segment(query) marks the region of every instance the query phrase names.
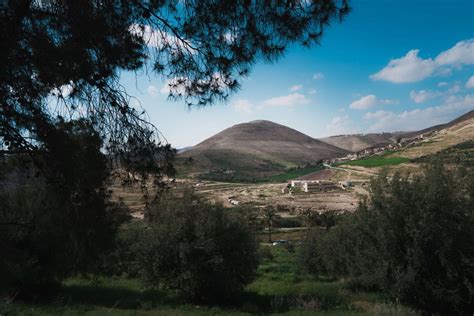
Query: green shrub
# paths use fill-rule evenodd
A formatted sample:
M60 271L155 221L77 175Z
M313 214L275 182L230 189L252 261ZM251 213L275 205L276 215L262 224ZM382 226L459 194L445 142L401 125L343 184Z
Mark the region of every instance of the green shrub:
M301 227L302 225L301 220L297 218L282 217L277 220L276 221L277 226L283 228L294 228Z
M357 211L352 215L346 216L341 223L326 233L314 232L303 246L302 257L303 266L308 270L317 274L321 273L321 269L333 276L348 277L353 288L376 289L405 304L431 312L458 313L465 313L474 308L474 235L474 199L473 194L474 176L473 171L460 167L456 170L446 170L438 160L426 168L423 175L396 174L390 180L384 174L372 182L370 198L362 201Z
M102 256L100 270L101 274L109 276L139 277L141 272L141 266L138 258L140 251L140 241L143 237L143 230L146 229L146 224L139 222L131 222L121 226L114 239L112 248Z
M164 285L169 288L176 289L187 298L191 300L214 303L232 299L243 290L245 286L255 278L258 261L258 246L245 219L240 220L234 216L229 216L229 210L225 210L222 206L209 204L203 201L191 192L187 191L180 197L173 193L162 197L147 209L147 218L149 222L149 227L144 233L144 237L141 241L140 260L142 271L142 275L149 284L155 286Z
M79 121L63 125L54 135L56 148L50 148L51 152L61 156L56 159L49 159L49 155L38 155L33 163L30 157L19 155L6 159L0 167L3 171L0 180L0 284L0 293L20 298L35 299L52 294L61 279L68 275L78 272L87 272L95 269L99 255L110 246L115 229L124 216L113 217L119 213L108 208L108 194L103 186L108 174L106 155L100 152L101 144L99 136L83 122Z

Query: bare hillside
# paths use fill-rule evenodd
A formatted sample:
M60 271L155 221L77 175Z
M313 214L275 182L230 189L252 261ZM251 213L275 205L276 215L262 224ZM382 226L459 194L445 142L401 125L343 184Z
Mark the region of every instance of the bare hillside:
M429 134L427 138L426 136L422 141L417 143L413 146L409 146L405 149L397 152L397 155L409 158L416 158L431 155L448 148L469 140L474 140L474 111L470 111L464 115L446 124L439 125L435 128L427 129L418 132L418 135L423 134Z
M318 139L324 142L351 152L358 152L367 148L374 147L380 147L396 143L397 138L405 139L407 140L423 135L428 136L436 132L448 129L454 126L470 120L474 119L474 110L473 110L447 123L433 126L417 131L404 132L382 133L363 134L343 135L332 136Z
M316 163L320 160L347 155L347 151L308 136L295 130L279 124L268 121L252 121L252 122L235 125L198 144L188 151L181 154L181 158L193 160L193 170L198 171L208 171L226 169L230 172L259 172L267 174L273 174L286 168Z
M379 133L377 134L365 134L343 135L332 136L318 139L324 142L332 145L346 150L350 152L358 152L367 148L374 147L378 147L387 145L391 143L395 143L396 137L400 134L394 133Z

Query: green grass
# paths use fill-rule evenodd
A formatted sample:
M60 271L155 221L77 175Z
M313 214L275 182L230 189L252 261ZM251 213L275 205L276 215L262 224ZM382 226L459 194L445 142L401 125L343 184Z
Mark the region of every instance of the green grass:
M54 301L37 305L16 303L0 306L0 315L11 313L15 315L200 315L248 315L252 314L305 315L362 315L369 315L371 309L382 302L376 293L354 293L347 289L342 281L316 279L297 270L296 253L284 247L276 246L267 246L262 251L266 254L259 267L256 280L247 287L245 292L234 305L218 306L199 306L186 303L175 293L171 291L148 289L140 280L121 277L99 277L92 279L77 277L64 281L58 297Z
M268 177L267 180L270 182L285 182L289 180L297 178L301 176L321 170L324 167L320 166L312 166L308 167L300 168L290 170L283 173Z
M409 162L410 160L409 158L401 157L387 157L383 155L379 155L381 156L374 156L357 160L349 161L340 163L339 165L361 166L370 168L373 167L380 167L399 164Z

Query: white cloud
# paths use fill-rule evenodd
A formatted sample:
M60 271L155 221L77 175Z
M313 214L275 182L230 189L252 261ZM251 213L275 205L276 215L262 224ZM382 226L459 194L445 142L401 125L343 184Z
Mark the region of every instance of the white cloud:
M349 107L352 109L357 109L361 110L370 108L376 105L376 96L374 95L367 95L351 103Z
M442 81L444 82L440 82L436 85L439 87L444 87L449 85L448 82Z
M171 94L177 96L184 95L187 93L192 93L192 86L193 82L186 77L174 77L176 78L167 79L164 84L160 89L160 93L165 94ZM202 79L199 83L211 85L214 88L223 88L229 84L228 80L219 73L215 73L207 79Z
M155 29L154 29L148 25L131 24L129 28L129 32L134 35L142 37L144 41L148 46L157 48L161 48L165 46L174 49L183 49L188 51L188 53L193 54L197 52L192 46L190 42L184 39L179 39L175 36L169 33Z
M352 121L348 115L343 115L345 116L336 116L332 118L330 122L326 126L326 133L324 134L331 135L352 134L356 133L360 133L360 128Z
M74 85L72 81L68 84L63 85L58 88L55 88L51 90L51 92L53 95L60 96L63 98L67 98L72 93L74 89Z
M454 86L452 87L447 91L449 94L453 94L458 93L461 89L460 85L458 84L454 84L456 85L452 85Z
M295 91L301 90L302 89L302 85L292 85L294 86L290 87L290 91L294 92Z
M409 130L417 130L446 122L466 112L466 111L474 109L474 94L463 96L447 96L441 105L424 108L420 108L409 111L405 111L400 113L395 113L391 111L383 111L369 112L365 114L364 118L369 121L372 121L372 125L368 128L370 132L375 132Z
M317 90L315 89L310 89L308 92L308 94L313 95L317 93Z
M471 76L468 80L465 85L465 87L469 89L474 88L474 76Z
M437 64L442 65L474 65L474 39L464 41L458 42L455 46L441 53L437 56L435 60Z
M421 90L417 91L413 90L409 93L410 97L415 103L422 103L428 100L436 97L442 94L439 93L439 92L427 90Z
M281 96L268 99L263 102L263 106L274 107L292 107L292 106L308 104L311 100L307 99L305 95L298 93L292 93L290 94L285 96Z
M159 91L158 88L157 88L153 85L149 85L147 89L147 93L151 96L153 97L157 95Z
M184 95L186 91L186 87L191 85L191 83L189 79L184 77L175 78L167 79L164 84L160 89L160 93L170 95L168 94L180 95Z
M226 32L223 36L226 41L230 44L234 42L234 41L238 39L238 36L237 35L230 32Z
M364 110L368 109L377 105L397 104L399 102L396 100L384 99L380 99L378 98L374 95L367 95L351 103L349 106L351 109Z
M426 78L433 74L436 68L435 62L431 59L423 59L418 57L419 49L409 51L404 57L391 60L387 66L378 72L369 77L373 80L382 80L397 83L415 82Z
M314 76L312 78L315 80L320 80L325 78L324 74L322 72L318 72L312 75Z
M236 112L252 113L254 107L252 103L249 100L245 99L238 99L233 103L233 107Z
M400 58L391 60L382 70L370 76L371 80L381 80L396 83L403 83L416 82L424 79L434 74L445 75L451 74L453 68L458 68L464 65L474 65L474 39L458 42L455 46L439 54L434 60L430 58L425 59L418 57L419 49L410 50L405 56Z

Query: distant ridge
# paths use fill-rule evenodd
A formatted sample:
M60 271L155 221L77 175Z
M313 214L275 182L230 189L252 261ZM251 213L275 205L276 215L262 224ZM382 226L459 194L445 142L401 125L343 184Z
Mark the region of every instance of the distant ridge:
M465 114L447 123L434 126L424 129L418 131L383 133L360 134L346 135L340 135L321 138L319 140L351 152L358 152L367 148L384 146L396 143L397 138L408 139L415 137L422 134L428 134L445 129L470 119L474 118L474 109Z
M346 150L350 152L358 152L365 149L373 147L378 147L385 146L392 143L396 143L396 137L401 135L401 133L373 133L371 134L364 134L342 135L332 136L318 139L324 142L338 147Z
M408 132L403 134L403 137L407 138L414 137L421 134L427 134L444 129L449 128L455 125L474 118L474 110L472 110L447 123L433 126L425 129L413 132Z

